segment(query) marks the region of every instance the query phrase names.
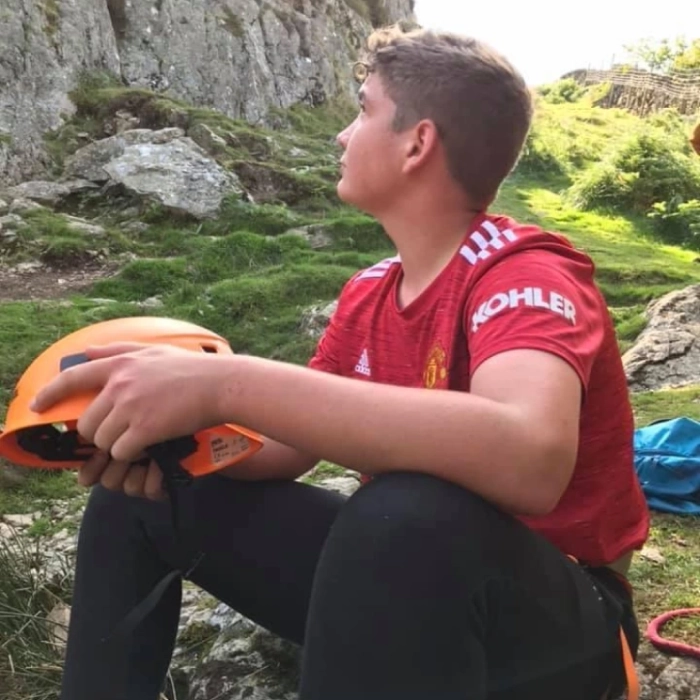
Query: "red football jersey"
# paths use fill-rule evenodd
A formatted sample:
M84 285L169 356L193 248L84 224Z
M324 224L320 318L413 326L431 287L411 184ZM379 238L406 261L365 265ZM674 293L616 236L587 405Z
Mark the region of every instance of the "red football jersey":
M648 536L649 513L633 464L633 415L612 321L604 299L593 280L594 262L563 237L498 215L481 215L475 220L457 253L427 289L403 310L398 307L396 295L403 268L397 255L355 274L343 288L337 307L308 366L361 380L416 387L469 391L471 375L484 360L499 352L515 348L531 348L552 352L567 361L578 373L584 390L578 455L572 479L555 510L544 516L520 518L563 551L593 566L612 562L631 548L639 548Z

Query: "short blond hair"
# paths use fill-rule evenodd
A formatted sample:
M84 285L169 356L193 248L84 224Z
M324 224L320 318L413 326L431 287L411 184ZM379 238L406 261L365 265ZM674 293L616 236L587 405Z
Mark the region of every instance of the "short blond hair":
M365 54L356 66L356 79L361 80L373 71L378 74L387 93L396 105L395 130L402 130L422 119L430 119L435 123L446 150L449 170L454 179L462 186L474 208L485 210L496 196L501 184L516 164L531 125L533 109L531 94L523 78L507 59L479 40L450 33L421 29L403 30L398 24L376 30L368 38Z

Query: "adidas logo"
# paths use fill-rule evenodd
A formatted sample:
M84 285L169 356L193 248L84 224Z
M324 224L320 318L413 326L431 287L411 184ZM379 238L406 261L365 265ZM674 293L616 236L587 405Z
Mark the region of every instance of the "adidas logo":
M367 377L371 376L371 370L369 364L369 360L368 353L367 349L364 349L361 354L360 358L355 366L355 371L360 374L367 376Z

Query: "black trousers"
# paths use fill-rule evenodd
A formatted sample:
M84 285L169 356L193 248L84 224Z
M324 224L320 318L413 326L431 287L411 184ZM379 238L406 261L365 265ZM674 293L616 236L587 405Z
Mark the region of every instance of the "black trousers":
M274 633L304 645L299 700L599 700L610 685L623 679L618 630L623 617L636 656L639 634L627 593L606 570L585 570L516 520L464 489L424 474L395 473L379 476L349 498L298 482L237 482L217 475L198 480L183 493L182 530L204 556L189 577L194 583ZM130 497L94 486L81 525L71 619L61 700L155 700L163 684L173 650L180 612L181 584L175 579L154 609L130 635L116 642L101 642L166 573L183 565L184 552L172 528L170 505Z

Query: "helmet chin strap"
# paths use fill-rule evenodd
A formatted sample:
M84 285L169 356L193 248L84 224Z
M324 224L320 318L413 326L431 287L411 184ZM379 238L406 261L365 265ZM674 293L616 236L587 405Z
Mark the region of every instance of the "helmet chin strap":
M193 478L192 474L182 467L182 461L195 452L199 446L194 436L184 436L161 442L146 448L145 452L158 466L163 474L163 481L171 503L172 522L175 535L180 541L184 540L180 522L180 510L179 489L191 485Z
M143 600L136 605L118 624L111 634L101 641L105 642L116 639L128 634L152 611L173 580L179 577L186 580L205 555L195 547L187 544L187 538L181 527L180 515L182 504L179 498L181 488L191 485L194 477L182 467L181 461L197 450L197 442L193 435L176 438L153 445L145 450L148 456L156 462L163 473L164 484L170 500L173 529L176 537L185 553L183 565L165 575L154 587Z

